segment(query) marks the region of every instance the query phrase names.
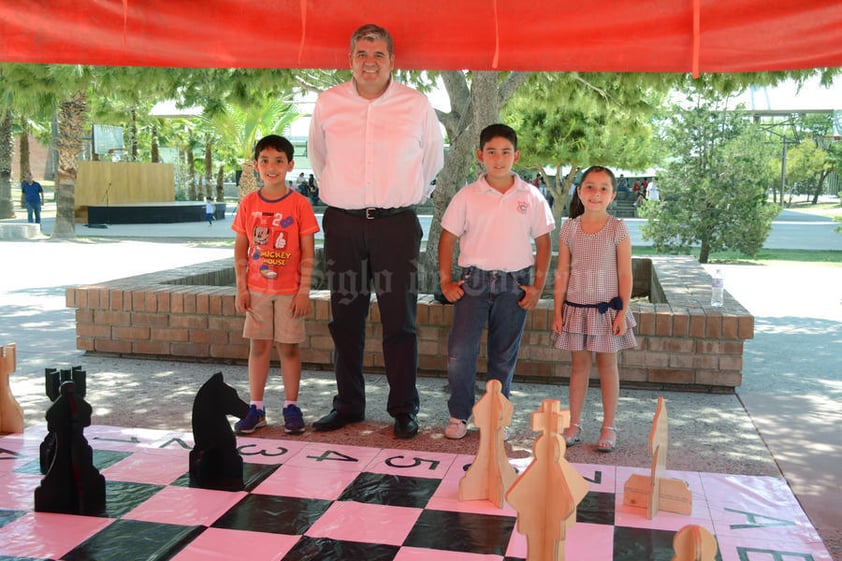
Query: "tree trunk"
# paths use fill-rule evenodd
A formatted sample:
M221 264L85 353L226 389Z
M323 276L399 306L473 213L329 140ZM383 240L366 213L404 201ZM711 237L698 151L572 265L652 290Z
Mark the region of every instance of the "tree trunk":
M439 286L438 263L438 244L441 232L441 219L446 208L455 193L466 184L474 158L474 152L478 148L480 131L486 126L499 121L499 98L498 85L500 78L500 72L472 72L472 78L469 101L451 99L451 106L455 107L459 101L465 111L456 130L449 130L450 143L442 171L438 174L436 188L433 193L434 213L426 245L426 250L421 260L419 271L419 292L436 292Z
M137 110L132 108L131 113L130 147L130 161L134 162L138 162L138 137L137 114Z
M152 133L150 152L150 161L153 163L160 163L159 143L158 138L157 125L153 125L152 129Z
M52 238L58 238L75 237L75 183L77 175L78 158L81 152L83 134L87 116L86 92L80 91L61 102L59 108L59 118L57 143L59 154L58 176L55 189L57 206L55 223Z
M213 145L212 141L209 137L205 143L204 160L206 193L210 197L212 193L211 185L213 184L213 164L212 155Z
M216 187L216 199L219 203L224 201L224 166L220 165L217 176Z
M29 123L28 119L24 118L21 121L21 129L22 131L19 140L19 167L20 177L21 181L28 173L31 173L29 133Z
M708 240L706 237L701 240L700 247L699 263L708 263L710 254L710 245Z
M196 200L197 194L194 161L194 156L192 146L188 144L187 155L188 179L188 200Z
M812 202L813 205L817 204L824 187L824 183L826 178L830 172L829 170L822 170L818 179L816 188L813 195Z
M7 111L2 119L0 119L0 218L15 218L14 203L11 196L11 172L13 140L12 129L13 122L11 112Z

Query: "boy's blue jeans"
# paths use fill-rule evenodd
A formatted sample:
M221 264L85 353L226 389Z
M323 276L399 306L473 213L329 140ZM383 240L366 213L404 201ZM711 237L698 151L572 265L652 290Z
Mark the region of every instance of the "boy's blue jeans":
M495 379L501 381L503 394L508 398L527 312L518 305L525 293L519 286L530 284L530 267L515 272L487 271L468 266L462 272L464 296L454 303L454 318L448 341L448 377L451 394L448 405L451 417L466 420L470 417L474 403L477 362L483 329L488 325L487 349L487 380Z

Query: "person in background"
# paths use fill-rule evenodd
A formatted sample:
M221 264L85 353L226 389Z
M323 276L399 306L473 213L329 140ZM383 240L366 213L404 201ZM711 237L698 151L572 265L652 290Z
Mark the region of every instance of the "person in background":
M215 207L213 201L213 197L207 195L206 200L205 215L209 225L210 226L214 225L213 224L215 212Z
M482 130L476 157L486 170L476 181L457 192L444 213L438 250L441 291L447 300L454 303L454 317L448 341L448 377L451 394L448 403L450 419L445 431L446 438L461 439L466 435L468 421L474 405L475 383L481 336L487 324L487 378L501 381L503 396L509 396L527 312L535 308L543 290L551 256L550 234L555 224L549 204L536 186L528 184L511 170L519 158L516 133L510 126L494 124ZM458 239L460 249L458 263L462 270L459 281L452 278L454 246ZM532 240L537 248L533 256Z
M250 407L247 416L234 424L237 434L249 434L266 425L264 398L273 346L278 350L285 396L283 411L284 429L287 434L299 434L305 430L303 415L297 403L300 383L301 365L298 346L305 338L305 318L310 311L310 290L314 259L314 235L320 228L307 198L286 186L285 176L294 166L294 147L286 138L270 134L257 142L254 151L254 163L262 182L262 188L243 197L231 227L236 233L234 252L237 291L235 305L237 312L247 314L242 335L250 340L248 364Z
M647 192L647 200L658 201L660 198L659 190L656 183L656 177L652 177L652 178L647 187L646 194Z
M311 121L308 153L318 183L320 199L328 206L323 215L324 243L332 317L329 328L335 345L335 375L338 389L330 412L313 424L315 431L331 431L364 419L366 402L362 364L372 285L376 294L382 325L382 342L386 377L389 384L387 411L394 419L394 437L408 439L418 434L417 415L420 405L416 382L418 357L416 332L417 270L422 231L414 206L427 199L432 191L431 183L443 164L443 141L437 115L424 95L392 79L395 58L391 34L383 28L369 23L353 32L350 43L351 80L322 92L316 103Z
M41 223L41 209L44 203L44 192L42 187L39 182L34 181L31 173L27 172L21 184L22 199L27 210L27 219L29 223Z
M553 332L552 337L554 347L570 351L572 360L569 388L571 423L562 434L569 447L582 441L582 413L589 382L589 375L595 355L599 375L603 409L603 423L597 443L597 451L610 452L616 448L616 432L615 421L619 393L618 350L637 346L632 329L636 324L629 306L632 292L632 270L631 243L628 230L624 222L608 214L607 208L616 195L615 178L610 169L600 166L592 166L585 171L577 193L582 206L562 226L559 237L558 265L555 279Z

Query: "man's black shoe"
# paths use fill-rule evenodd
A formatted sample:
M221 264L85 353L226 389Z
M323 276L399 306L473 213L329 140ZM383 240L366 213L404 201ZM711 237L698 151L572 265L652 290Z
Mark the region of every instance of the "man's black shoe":
M419 427L415 415L404 413L402 413L395 416L394 433L394 437L401 439L410 439L416 437Z
M334 409L329 413L320 419L313 423L313 429L318 432L324 432L336 430L345 426L348 424L360 422L364 420L364 415L352 415L354 416L343 415Z

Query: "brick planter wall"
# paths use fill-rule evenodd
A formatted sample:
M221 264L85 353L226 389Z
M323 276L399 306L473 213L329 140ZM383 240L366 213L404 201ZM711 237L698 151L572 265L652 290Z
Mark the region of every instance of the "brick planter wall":
M234 279L231 260L227 259L66 290L66 306L76 308L77 347L87 352L162 359L246 362L249 342L241 337L244 318L236 313ZM723 308L710 307L710 277L698 263L690 257L634 258L635 296L649 295L649 300L632 302L639 347L619 353L621 385L709 391L731 391L741 384L744 340L753 338L754 318L727 293ZM570 354L550 347L553 301L545 298L528 316L516 373L517 379L535 381L565 381L569 378ZM439 304L426 294L419 297L418 310L419 364L422 375L446 376L447 337L452 319L452 306ZM300 349L305 368L333 369L333 344L327 327L330 316L328 291L311 291L312 309L307 322L307 339ZM367 371L382 371L381 330L377 305L372 302L364 363ZM595 367L591 376L598 378Z

